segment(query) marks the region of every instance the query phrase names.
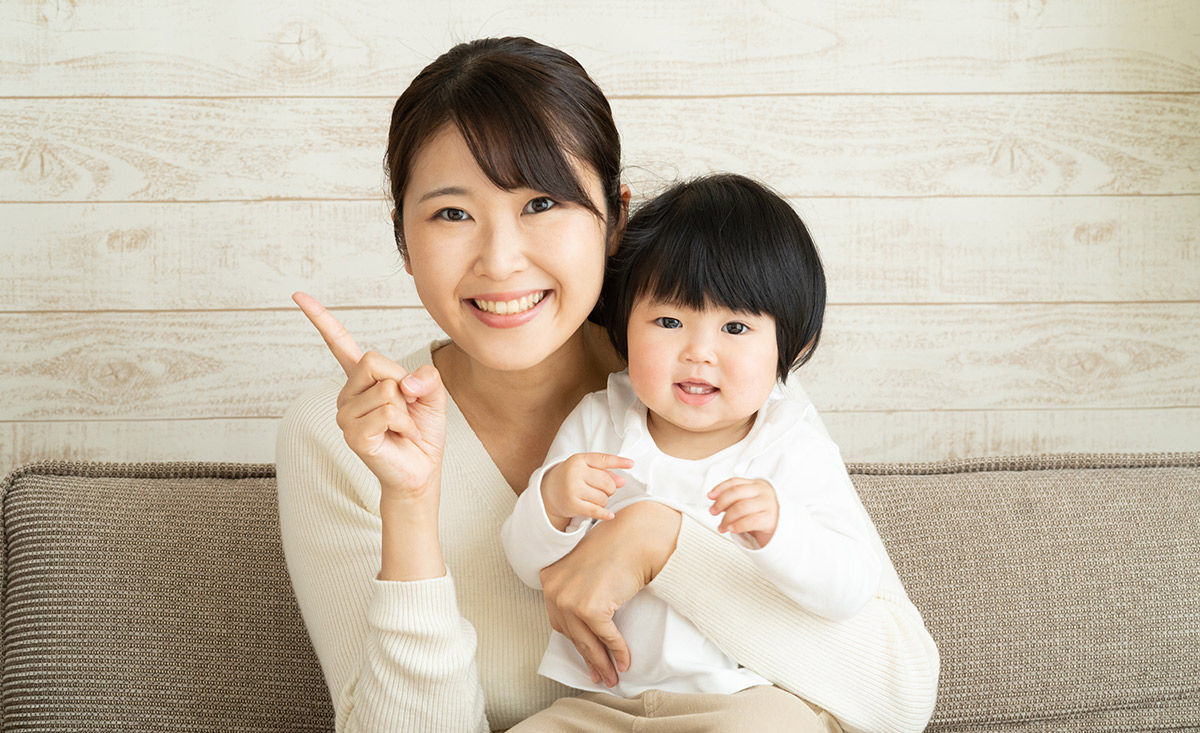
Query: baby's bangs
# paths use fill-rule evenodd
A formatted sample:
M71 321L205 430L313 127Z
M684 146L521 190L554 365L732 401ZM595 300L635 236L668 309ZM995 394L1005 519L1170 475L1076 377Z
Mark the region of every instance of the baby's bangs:
M706 212L690 211L687 216L667 216L648 232L636 232L632 236L645 235L660 237L659 241L648 246L631 248L642 253L629 273L629 287L635 298L648 297L658 301L698 310L715 307L760 314L767 310L767 302L761 295L765 273L753 263L731 255L730 250L745 232L731 232L719 223L702 219L723 217L723 213L711 210Z
M502 84L480 84L458 104L453 105L455 121L480 168L495 185L506 190L528 188L544 192L552 198L585 206L599 217L602 213L588 196L571 163L563 144L567 138L549 116L539 112L546 100L520 98L519 90L505 89Z

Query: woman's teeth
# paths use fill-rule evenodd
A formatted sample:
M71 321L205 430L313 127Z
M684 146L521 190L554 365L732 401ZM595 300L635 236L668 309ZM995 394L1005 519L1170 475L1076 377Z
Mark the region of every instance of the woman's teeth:
M473 303L480 309L490 313L502 315L514 314L526 311L536 305L544 298L546 291L540 291L515 300L503 301L489 301L477 299L473 299Z

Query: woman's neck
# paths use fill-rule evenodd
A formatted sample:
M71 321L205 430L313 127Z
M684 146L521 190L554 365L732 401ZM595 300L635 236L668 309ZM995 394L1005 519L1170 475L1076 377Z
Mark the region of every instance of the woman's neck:
M517 371L493 369L473 359L452 342L434 353L434 364L443 374L444 383L460 405L472 404L497 420L520 419L521 414L540 414L556 405L566 405L568 412L583 395L605 387L608 374L624 367L606 341L600 341L604 333L591 324L585 324L569 341L541 362L529 368Z
M602 329L591 324L585 324L569 341L537 365L520 371L492 369L472 358L452 343L435 351L433 359L451 396L509 483L519 492L534 469L540 465L560 424L584 395L606 387L608 373L625 368Z

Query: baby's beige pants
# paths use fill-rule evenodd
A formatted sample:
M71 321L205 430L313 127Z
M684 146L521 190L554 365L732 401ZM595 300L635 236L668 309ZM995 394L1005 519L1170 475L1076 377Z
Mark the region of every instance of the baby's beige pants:
M762 685L731 694L686 694L650 690L634 698L623 698L603 693L583 693L576 697L560 698L547 708L509 729L508 733L737 733L745 731L757 733L842 733L842 728L830 714L776 687Z

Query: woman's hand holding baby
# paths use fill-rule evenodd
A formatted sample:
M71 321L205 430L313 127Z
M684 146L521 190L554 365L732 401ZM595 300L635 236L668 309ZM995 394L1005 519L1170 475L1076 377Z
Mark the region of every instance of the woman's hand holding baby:
M773 536L778 524L779 508L775 491L770 483L761 479L732 478L719 483L707 495L713 502L709 512L715 515L724 513L718 529L722 532L747 533L754 539L760 548L766 546Z
M623 476L613 473L612 469L627 469L633 466L633 460L604 453L576 453L545 472L541 486L542 498L549 522L560 531L565 531L573 517L588 517L600 520L612 519L615 515L605 507L610 496L626 482Z

